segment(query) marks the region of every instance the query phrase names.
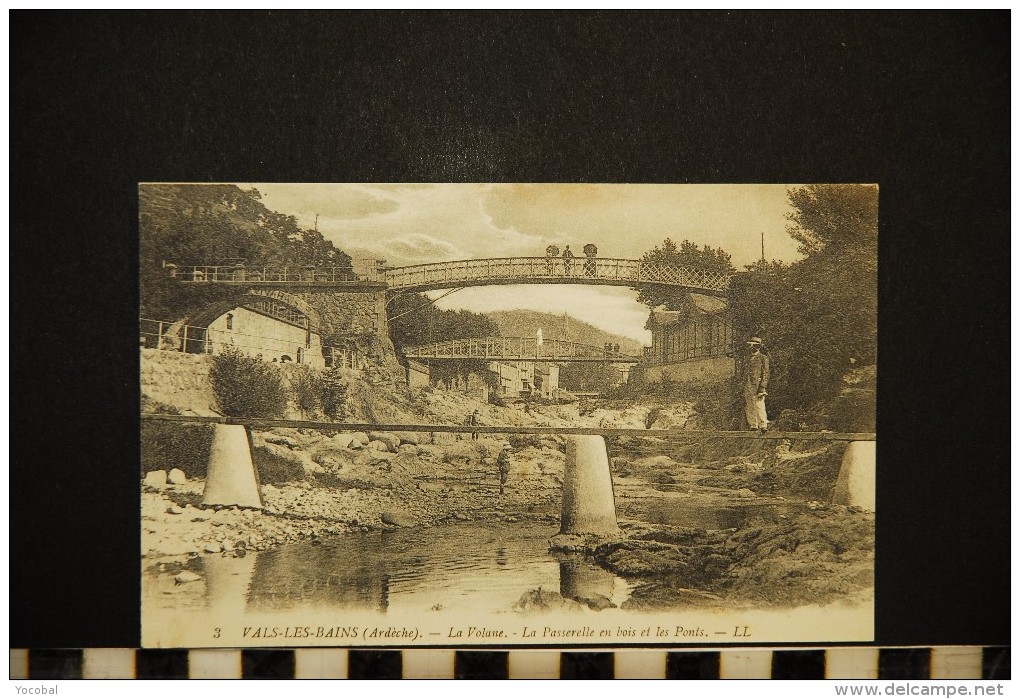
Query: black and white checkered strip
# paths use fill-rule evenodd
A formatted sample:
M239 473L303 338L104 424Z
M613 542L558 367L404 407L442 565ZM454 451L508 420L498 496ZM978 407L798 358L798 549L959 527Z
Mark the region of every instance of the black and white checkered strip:
M345 679L613 679L959 679L1010 679L1010 649L1006 647L975 647L879 648L862 647L801 650L738 649L718 651L679 651L631 650L612 652L567 652L536 650L497 651L300 649L292 650L138 650L132 649L10 650L10 679L221 679Z

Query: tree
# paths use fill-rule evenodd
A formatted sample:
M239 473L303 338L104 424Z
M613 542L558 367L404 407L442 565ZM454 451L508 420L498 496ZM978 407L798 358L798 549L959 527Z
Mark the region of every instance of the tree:
M234 185L142 185L139 190L141 310L144 316L160 319L175 319L195 308L229 297L231 293L228 289L181 285L168 277L163 262L184 265L218 264L225 260L244 260L248 265L287 266L315 265L349 267L352 259L316 231L302 230L295 217L268 210L261 201L261 194L255 189L243 190Z
M684 239L679 246L671 239L666 237L661 246L657 246L642 256L642 262L655 263L668 265L697 267L719 272L730 273L735 271L729 254L720 248L713 248L707 245L700 248L693 242ZM649 286L640 290L638 300L653 308L664 305L668 308L675 309L682 300L683 292L663 286Z
M794 209L789 215L788 233L799 242L804 259L789 266L779 263L756 263L732 279L729 294L730 306L737 338L761 334L773 355L773 377L770 383L770 409L776 410L788 407L802 409L839 393L843 376L852 368L875 363L877 355L877 188L863 185L810 185L789 190L789 198Z
M450 340L480 337L500 336L497 324L487 316L463 310L439 310L425 294L401 294L391 299L389 314L390 337L399 352L402 348ZM478 374L490 385L498 385L498 380L493 380L488 369L488 362L483 359L461 359L436 363L430 372L434 379L447 380L466 377L471 374Z

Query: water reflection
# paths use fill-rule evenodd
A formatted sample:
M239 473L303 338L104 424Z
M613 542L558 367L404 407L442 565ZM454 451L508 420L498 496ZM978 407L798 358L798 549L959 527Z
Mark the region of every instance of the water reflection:
M317 545L298 543L241 558L212 556L204 558L205 604L212 613L234 616L246 612L272 612L324 607L399 612L406 610L508 611L531 589L560 590L561 595L596 610L619 605L630 590L625 582L580 556L554 556L548 550L548 538L556 532L543 525L484 526L476 523L441 528L353 534ZM172 603L172 599L151 600L157 605Z
M588 558L549 553L548 541L556 529L540 523L488 524L473 522L441 527L358 533L333 538L317 546L303 541L241 558L210 556L202 558L203 590L173 586L172 578L153 569L146 572L145 605L169 610L197 604L229 617L249 612L272 612L310 608L356 609L389 612L440 610L477 611L507 611L515 608L529 590L558 590L561 596L596 610L620 605L630 596L630 585ZM725 508L698 507L688 502L663 500L643 504L645 522L718 529L742 527L755 518L775 518L790 508L752 506Z
M610 572L598 566L594 562L579 555L559 555L560 593L562 597L576 601L593 609L601 609L618 606L613 600L617 590L617 577Z

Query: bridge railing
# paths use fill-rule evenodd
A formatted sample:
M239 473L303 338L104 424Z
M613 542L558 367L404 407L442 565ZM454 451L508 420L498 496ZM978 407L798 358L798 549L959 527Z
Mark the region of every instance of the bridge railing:
M721 292L728 288L730 274L713 270L613 258L512 257L454 261L407 266L388 269L385 274L386 285L394 289L487 281L520 279L532 281L546 279L554 282L566 280L644 284L661 284L699 288Z
M381 264L355 263L354 265L325 267L315 266L259 266L233 265L205 265L187 266L167 265L167 271L172 278L185 282L208 283L245 283L340 284L358 282L370 282L381 283L385 281L384 269Z
M549 339L538 345L536 338L524 337L488 337L452 340L405 348L405 357L419 359L437 358L451 359L455 358L498 359L546 361L580 359L606 361L636 362L639 358L605 350L604 348L561 340Z

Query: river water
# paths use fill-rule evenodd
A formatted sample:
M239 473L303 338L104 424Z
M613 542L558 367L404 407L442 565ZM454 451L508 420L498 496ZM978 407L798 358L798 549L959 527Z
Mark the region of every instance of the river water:
M519 609L540 590L555 593L594 609L619 605L627 599L633 586L582 556L550 553L547 543L559 527L546 522L486 523L474 521L436 527L355 533L326 539L320 544L299 542L238 558L215 555L195 558L187 566L202 577L202 583L174 586L174 572L150 564L143 573L143 602L147 610L197 610L229 607L234 613L297 611L322 608L398 613L408 611L504 612ZM721 529L742 526L749 517L776 512L759 508L693 508L667 498L628 503L629 514L650 523Z

